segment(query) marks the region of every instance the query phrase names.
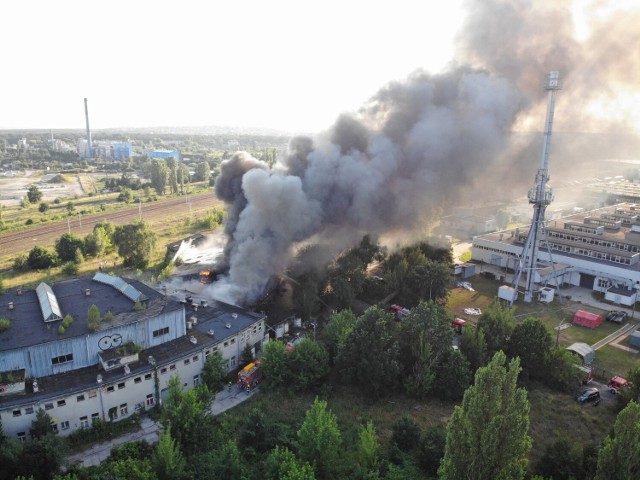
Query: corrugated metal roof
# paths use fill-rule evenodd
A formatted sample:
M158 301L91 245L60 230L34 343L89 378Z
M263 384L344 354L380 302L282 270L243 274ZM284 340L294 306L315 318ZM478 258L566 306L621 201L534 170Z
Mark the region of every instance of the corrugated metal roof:
M39 302L41 311L43 316L44 322L49 322L59 320L63 318L55 295L50 286L43 282L41 282L36 288L37 297Z

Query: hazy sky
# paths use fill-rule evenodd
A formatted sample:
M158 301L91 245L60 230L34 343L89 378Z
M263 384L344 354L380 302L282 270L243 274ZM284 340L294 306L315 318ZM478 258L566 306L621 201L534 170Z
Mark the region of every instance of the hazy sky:
M0 33L4 64L0 94L0 128L84 128L83 97L88 97L92 128L137 126L208 125L261 127L312 132L328 128L341 112L354 111L390 80L404 78L419 67L437 73L453 56L453 38L463 19L461 0L433 1L404 0L382 1L297 1L269 0L217 1L112 0L108 1L24 0L3 2L0 11L3 23Z

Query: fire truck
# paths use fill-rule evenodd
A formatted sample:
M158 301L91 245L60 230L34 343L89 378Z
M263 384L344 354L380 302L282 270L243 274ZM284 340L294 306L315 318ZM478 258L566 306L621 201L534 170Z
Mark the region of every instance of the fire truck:
M611 393L614 394L620 393L623 389L627 388L631 388L632 386L631 382L622 377L618 376L613 376L608 384L608 388Z
M246 390L250 390L254 388L263 381L263 374L260 360L255 360L254 362L250 363L243 368L238 374L238 378L237 382L241 389Z

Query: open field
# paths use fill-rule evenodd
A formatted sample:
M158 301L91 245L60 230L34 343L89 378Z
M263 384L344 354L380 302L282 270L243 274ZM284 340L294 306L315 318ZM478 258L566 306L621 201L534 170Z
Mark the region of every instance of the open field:
M77 175L69 175L65 176L65 181L58 183L48 181L54 175L46 175L39 171L26 170L28 171L17 171L12 175L0 175L0 203L7 207L11 207L18 206L22 198L26 196L27 191L32 184L36 184L43 194L43 201L52 202L55 198L68 199L90 192L84 192Z

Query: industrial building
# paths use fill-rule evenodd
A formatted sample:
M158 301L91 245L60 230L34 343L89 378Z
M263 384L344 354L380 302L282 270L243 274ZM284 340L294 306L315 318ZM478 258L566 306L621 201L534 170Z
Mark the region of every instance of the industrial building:
M170 378L178 373L186 389L198 385L207 355L220 351L229 371L235 369L247 343L256 353L262 349L266 330L266 316L226 304L184 297L180 300L172 299L139 282L98 273L92 277L83 277L50 285L43 282L34 290L15 288L0 296L0 318L8 320L0 331L0 416L5 434L25 440L37 412L41 407L53 418L53 429L63 435L90 426L94 419L111 421L147 410L162 402ZM91 329L87 321L89 307L97 305L103 320Z
M151 158L163 159L170 158L174 158L177 162L180 158L180 153L176 150L150 150L148 151L144 151L144 155L145 155Z
M632 305L636 300L637 291L640 287L640 204L623 203L586 212L582 212L563 218L544 222L537 252L537 261L533 273L533 280L538 289L547 285L565 284L584 287L605 293L605 299L624 305ZM511 270L517 270L530 226L475 236L472 243L472 259Z

